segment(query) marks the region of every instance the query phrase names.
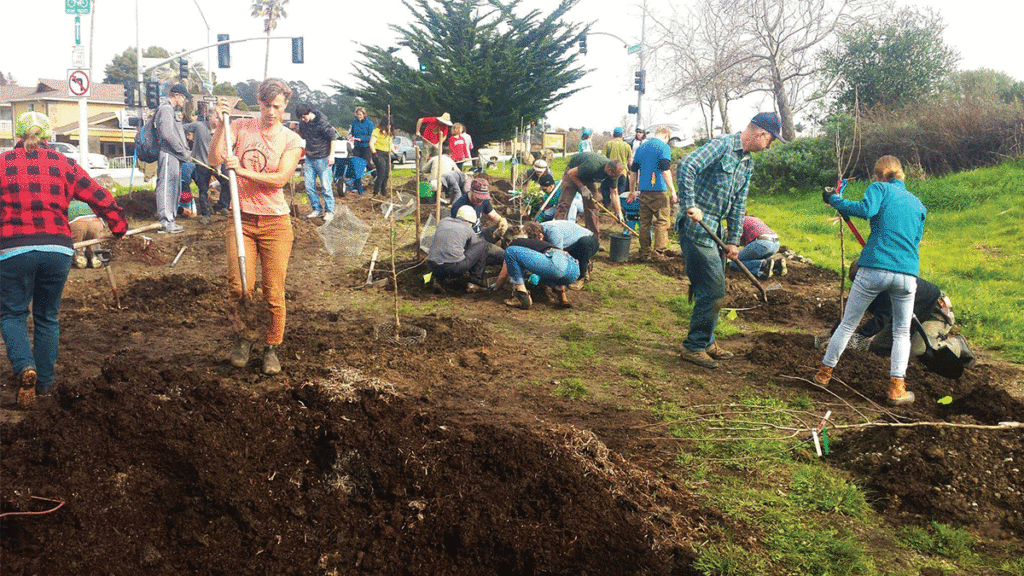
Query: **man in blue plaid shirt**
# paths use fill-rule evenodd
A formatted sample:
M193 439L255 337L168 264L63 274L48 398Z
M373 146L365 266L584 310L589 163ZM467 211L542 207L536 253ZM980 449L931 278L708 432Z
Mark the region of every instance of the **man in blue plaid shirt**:
M720 304L726 293L723 255L728 258L737 257L753 161L751 153L768 149L775 138L782 141L779 116L774 113L759 113L741 133L716 137L681 161L677 168L679 215L676 225L694 303L687 339L682 342L681 359L708 368L717 368L717 360L730 358L733 354L717 345L714 338ZM698 223L702 221L721 238L721 220L727 220L728 238L722 238L728 249L724 254Z

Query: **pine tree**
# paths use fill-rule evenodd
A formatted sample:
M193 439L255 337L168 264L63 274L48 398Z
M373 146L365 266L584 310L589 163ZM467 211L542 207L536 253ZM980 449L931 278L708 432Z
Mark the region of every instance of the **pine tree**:
M586 27L562 19L579 0L561 0L552 12L545 14L538 10L517 14L521 0L503 3L499 0L403 1L405 6L416 15L414 23L405 27L393 25L392 29L400 34L399 46L410 49L418 60L418 67L411 67L395 54L397 49L362 44L355 88L332 84L338 91L359 98L374 116L384 113L390 104L395 127L412 132L418 118L449 112L453 121L463 123L478 146L494 140L509 138L521 124L541 119L560 102L580 89L570 87L587 73L576 65L576 41Z

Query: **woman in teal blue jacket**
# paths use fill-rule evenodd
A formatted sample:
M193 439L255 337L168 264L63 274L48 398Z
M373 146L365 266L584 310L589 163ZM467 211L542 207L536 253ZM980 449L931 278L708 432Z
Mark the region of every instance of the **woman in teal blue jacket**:
M914 393L906 391L905 374L910 354L910 326L919 270L918 247L923 234L923 225L927 211L919 200L905 188L903 166L895 156L884 156L876 162L874 169L875 181L867 190L860 202L848 201L832 191L825 191L822 199L845 216L856 216L870 221L871 233L858 260L859 269L852 287L843 319L830 342L815 381L822 385L828 384L833 370L867 308L879 293L888 292L892 305L893 345L891 355L888 401L890 405L904 405L914 402Z

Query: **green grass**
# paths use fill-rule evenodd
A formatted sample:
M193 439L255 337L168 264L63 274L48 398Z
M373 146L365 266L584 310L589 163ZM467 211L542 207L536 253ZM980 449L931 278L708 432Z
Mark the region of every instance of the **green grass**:
M589 393L588 389L584 386L581 379L577 378L566 378L559 382L551 392L552 396L560 397L570 400L578 400L586 397Z
M933 556L940 556L955 561L960 561L973 559L976 542L966 531L936 522L932 522L926 527L911 526L903 529L899 532L898 539L903 545L922 554Z
M1024 330L1024 284L1021 263L1024 252L1024 208L1017 199L1024 184L1024 161L1017 160L1000 166L907 183L908 189L920 198L929 211L920 248L920 276L937 285L950 296L959 324L972 343L1001 353L1008 360L1024 364L1024 340L1018 337ZM833 270L839 270L840 248L837 223L826 222L836 211L823 205L818 190L803 193L768 196L751 195L747 211L762 218L781 235L783 244L814 260L816 265ZM846 261L859 254L860 248L847 229L845 235ZM867 183L850 183L844 196L853 200L861 199ZM867 221L854 218L854 223L866 239L870 231Z

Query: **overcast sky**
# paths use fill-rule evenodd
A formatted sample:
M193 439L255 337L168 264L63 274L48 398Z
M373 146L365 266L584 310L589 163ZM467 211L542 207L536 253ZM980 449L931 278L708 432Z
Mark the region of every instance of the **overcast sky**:
M408 12L399 0L325 2L310 0L291 0L287 6L288 17L281 20L275 35L305 37L305 64L291 64L289 41L271 41L270 75L292 80L303 80L312 88L324 88L333 78L348 84L359 43L389 46L397 37L386 24L407 22ZM66 15L62 0L45 0L41 3L9 0L4 2L4 32L0 34L0 72L13 74L19 84L30 85L40 78L66 78L75 39L74 16ZM961 53L961 69L991 68L1024 80L1024 60L1017 39L1023 8L1015 2L932 0L926 4L939 10L947 23L946 42ZM628 55L622 43L608 36L591 36L583 65L592 70L581 83L590 87L562 103L548 118L555 128L588 126L604 132L620 124L628 105L637 103L632 81L638 56ZM208 30L199 11L205 15L212 43L220 32L237 39L262 35L262 23L250 16L250 0L177 0L173 2L139 1L139 31L142 47L157 45L173 51L206 45ZM81 42L89 49L90 24L94 25L92 61L95 81L102 81L104 67L117 54L136 44L136 17L134 0L93 0L94 15L82 18ZM595 21L591 30L612 33L631 43L640 41L640 0L582 0L569 16L576 21ZM218 70L215 50L209 51L216 79L233 83L263 76L265 42L249 42L231 46L232 68ZM674 105L644 97L644 124L654 121L678 124L686 137L702 122L697 110L675 110ZM733 126L740 126L756 109L771 110L770 99L755 98L734 106L731 112ZM543 9L552 5L552 0L526 0L526 5ZM205 62L205 52L196 56Z

